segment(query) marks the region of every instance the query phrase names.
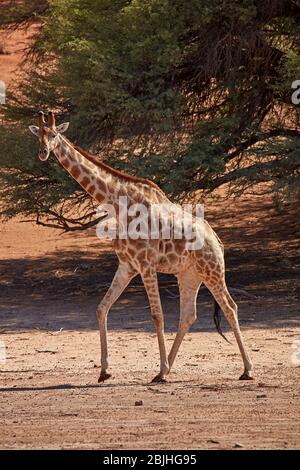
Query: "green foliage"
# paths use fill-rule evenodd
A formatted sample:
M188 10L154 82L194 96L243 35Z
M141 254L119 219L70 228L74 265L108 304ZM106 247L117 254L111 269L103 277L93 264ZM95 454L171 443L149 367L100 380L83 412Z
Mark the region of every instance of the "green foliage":
M37 157L36 140L32 137L31 139L27 139L24 131L14 127L8 128L1 127L0 130L0 138L2 150L1 161L2 172L0 177L1 185L2 207L4 203L3 215L10 217L21 213L27 216L46 214L71 196L78 187L77 183L67 174L58 163L54 161L48 162L44 165L41 165Z
M25 136L24 129L40 107L58 109L62 118L71 118L70 138L78 144L100 150L109 163L127 171L151 178L172 196L180 198L201 192L210 192L228 182L232 191L240 191L259 182L271 183L274 193L294 194L298 192L299 153L296 149L299 141L299 108L291 104L291 82L300 78L299 32L300 1L189 0L49 0L43 11L37 11L44 23L32 49L35 60L27 79L21 84L17 95L10 96L5 119L18 124L17 139L13 138L9 126L5 131L6 149L0 148L0 158L6 168L14 168L20 177L31 165L39 178L48 178L46 186L49 196L41 204L50 207L70 196L77 186L54 165L47 165L41 174L35 163L31 137ZM22 163L14 157L22 146L25 157ZM57 184L55 195L51 191L51 184ZM24 194L24 201L32 196ZM16 195L12 191L11 196L15 201Z

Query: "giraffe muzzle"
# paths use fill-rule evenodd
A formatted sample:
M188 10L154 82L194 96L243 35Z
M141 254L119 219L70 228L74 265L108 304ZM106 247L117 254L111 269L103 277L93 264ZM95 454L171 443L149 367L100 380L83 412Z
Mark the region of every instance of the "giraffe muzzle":
M40 149L39 155L39 159L42 161L46 161L48 158L50 153L48 149L46 148L42 148L44 149Z

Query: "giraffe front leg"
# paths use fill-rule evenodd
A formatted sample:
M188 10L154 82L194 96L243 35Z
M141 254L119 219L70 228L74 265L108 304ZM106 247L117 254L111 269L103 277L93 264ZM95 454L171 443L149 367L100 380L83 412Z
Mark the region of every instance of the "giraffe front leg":
M150 305L152 317L157 333L160 356L160 370L159 374L155 376L152 382L165 382L165 375L168 373L169 367L166 349L164 333L164 321L163 314L157 280L157 275L155 271L150 268L145 271L142 275L143 282L147 293Z
M107 331L107 316L111 307L119 297L136 273L132 271L131 267L125 264L120 264L112 282L111 285L97 309L97 315L99 326L100 334L101 356L101 370L98 382L101 383L111 377L111 374L107 373L108 365Z
M178 330L169 354L168 361L169 359L169 373L170 371L184 337L196 319L196 301L201 282L200 278L192 271L186 271L177 276L178 280L180 297L180 317Z

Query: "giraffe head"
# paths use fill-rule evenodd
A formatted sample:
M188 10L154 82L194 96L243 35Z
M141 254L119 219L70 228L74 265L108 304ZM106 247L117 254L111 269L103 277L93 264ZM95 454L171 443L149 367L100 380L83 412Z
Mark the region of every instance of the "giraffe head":
M45 121L44 113L41 111L39 111L38 126L29 126L30 131L39 138L40 145L39 154L39 159L43 161L47 160L49 156L51 151L55 149L58 143L57 137L68 129L69 123L67 122L56 126L54 113L51 111L49 111L48 116L48 122Z

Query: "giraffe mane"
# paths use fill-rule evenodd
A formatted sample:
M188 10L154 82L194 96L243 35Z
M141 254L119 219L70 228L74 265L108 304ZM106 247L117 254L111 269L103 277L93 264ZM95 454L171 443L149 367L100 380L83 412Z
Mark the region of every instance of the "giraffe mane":
M99 160L98 157L85 150L78 146L73 145L74 149L79 152L79 153L97 166L105 170L114 175L127 181L133 181L133 182L145 184L158 190L161 192L163 192L155 183L150 180L131 175L111 167L105 163Z

